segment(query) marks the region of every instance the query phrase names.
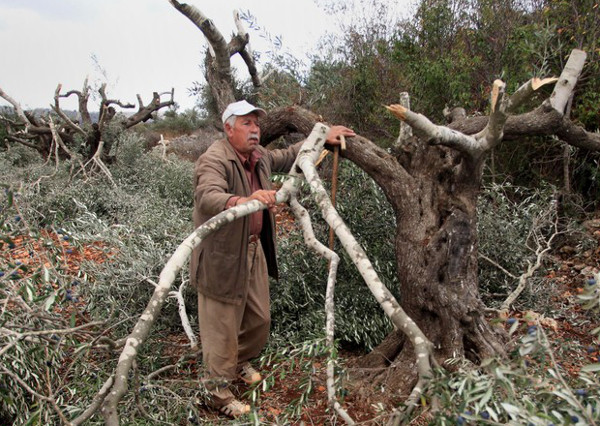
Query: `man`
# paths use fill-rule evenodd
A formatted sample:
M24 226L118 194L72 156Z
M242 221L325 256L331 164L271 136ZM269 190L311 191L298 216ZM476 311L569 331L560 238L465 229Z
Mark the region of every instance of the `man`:
M258 356L266 343L270 327L270 307L268 274L277 279L277 267L275 255L275 220L271 210L263 210L232 222L211 234L194 251L191 262L191 279L198 289L198 311L204 363L207 371L204 382L210 396L210 405L231 417L237 417L250 411L250 407L235 398L227 385L237 378L250 385L262 380L261 376L248 362ZM288 172L300 149L302 142L281 150L267 150L259 145L260 135L259 119L267 113L245 101L229 104L222 116L226 138L213 143L195 164L195 178L194 221L196 228L221 211L251 200L257 200L272 209L275 203L275 193L269 179L272 172ZM334 145L340 143L339 136L354 136L355 132L342 126L333 126L327 137L327 142Z

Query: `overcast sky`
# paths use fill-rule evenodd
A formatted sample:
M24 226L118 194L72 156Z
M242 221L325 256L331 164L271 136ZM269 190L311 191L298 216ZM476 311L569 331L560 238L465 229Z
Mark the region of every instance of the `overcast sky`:
M193 81L204 81L199 67L206 44L200 31L186 18L173 8L167 0L0 0L0 87L25 108L46 107L51 103L58 83L62 83L64 92L82 87L85 77L89 76L90 82L107 81L109 98L136 103L136 94L140 94L146 104L154 91L163 92L175 87L175 99L183 109L193 107L195 100L187 95ZM187 0L211 18L228 41L235 27L232 15L234 9L250 10L261 25L274 35L281 35L284 47L298 55L313 49L326 26L332 27L331 19L310 0L203 0ZM269 49L268 43L257 34L250 31L252 48L257 51ZM75 109L77 99L63 102L66 109ZM97 110L97 103L90 103L90 110ZM98 66L106 72L106 80ZM8 103L0 98L0 106Z

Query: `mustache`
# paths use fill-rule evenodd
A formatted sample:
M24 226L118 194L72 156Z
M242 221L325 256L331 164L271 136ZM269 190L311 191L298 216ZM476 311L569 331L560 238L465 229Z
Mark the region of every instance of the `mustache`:
M259 134L257 133L250 133L248 137L248 140L250 140L254 139L258 141L259 141L260 137L259 139Z

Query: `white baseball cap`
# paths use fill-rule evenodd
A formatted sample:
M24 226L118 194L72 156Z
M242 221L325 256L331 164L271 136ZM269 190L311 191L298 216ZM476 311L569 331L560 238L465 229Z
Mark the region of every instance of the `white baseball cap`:
M259 117L266 117L266 111L251 104L244 100L241 100L228 105L222 115L222 122L225 123L228 118L234 115L237 116L243 116L248 114L252 112L256 112Z

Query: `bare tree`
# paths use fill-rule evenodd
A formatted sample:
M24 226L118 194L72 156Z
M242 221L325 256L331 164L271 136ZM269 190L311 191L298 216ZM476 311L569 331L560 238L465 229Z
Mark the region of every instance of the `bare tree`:
M189 19L204 35L209 44L208 52L205 57L205 77L213 97L216 103L218 111L223 111L228 104L236 100L233 93L233 80L230 57L239 53L246 65L254 86L259 87L261 82L249 44L249 37L240 20L238 12L234 12L234 18L238 32L227 42L221 33L215 26L213 22L198 9L192 5L181 3L176 0L169 0L172 6Z
M125 118L116 118L117 111L115 106L125 109L135 109L136 105L108 98L105 83L98 90L100 97L98 122L93 122L88 108L88 103L90 96L90 88L86 79L81 90L71 90L66 93L62 94L62 84L57 85L54 96L54 103L49 105L56 116L53 120L50 116L36 116L33 112L24 111L18 102L0 88L0 96L12 105L15 113L13 118L0 113L0 121L4 122L8 131L7 141L28 146L38 151L43 157L48 158L54 152L58 152L61 157L71 158L75 155L71 149L74 145L77 137L83 140L86 153L84 157L88 162L94 160L97 165L110 160L109 155L111 144L111 139L105 137L109 124L114 124L123 131L139 123L147 121L160 109L174 105L174 91L163 93L154 92L150 101L145 105L140 95L137 95L137 111ZM70 118L60 105L61 98L67 98L74 95L78 98L78 119ZM170 95L170 99L164 101L160 99L165 95Z

